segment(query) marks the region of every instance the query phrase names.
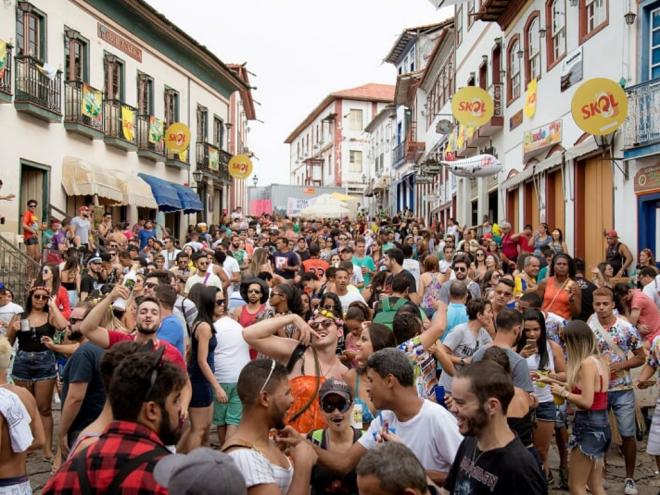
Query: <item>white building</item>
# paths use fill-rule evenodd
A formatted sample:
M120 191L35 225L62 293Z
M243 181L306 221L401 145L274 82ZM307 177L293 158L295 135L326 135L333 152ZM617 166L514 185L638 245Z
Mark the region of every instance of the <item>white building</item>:
M215 56L142 0L6 0L0 4L0 39L10 47L6 54L7 67L0 82L0 126L3 130L3 192L16 192L17 201L2 204L6 223L0 228L10 234L21 233L19 218L29 198L39 202L38 216L44 221L50 216L72 216L82 203L96 203L113 212L115 221L135 222L138 218L153 217L180 236L197 217L186 212L199 212L200 221L217 222L223 209L228 207L230 181L225 164L228 160L226 127L230 122L229 103L232 93L249 91L249 85ZM161 129L180 121L191 129L189 152L178 155L166 152ZM196 193L189 188L193 169L203 172ZM71 174L85 175L87 183L71 180ZM141 201L135 201L136 190L147 193ZM149 189L137 174L152 184L150 199ZM142 207L155 206L154 198L160 211Z
M361 201L367 185L366 165L369 146L368 136L365 132L365 127L384 107L392 102L394 87L390 85L370 83L354 88L330 93L296 128L284 142L290 145L290 163L291 183L295 185L318 186L340 186L349 194L354 195Z
M394 105L386 105L365 128L369 141L369 150L367 156L367 185L365 206L372 217L382 210L386 213L391 215L390 191L393 156L393 144L395 140L395 123L396 113Z

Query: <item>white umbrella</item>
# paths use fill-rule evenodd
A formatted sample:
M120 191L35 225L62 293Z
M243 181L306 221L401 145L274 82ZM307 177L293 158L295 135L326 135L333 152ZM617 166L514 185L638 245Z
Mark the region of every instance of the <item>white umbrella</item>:
M317 219L326 218L340 218L353 215L351 210L341 201L326 194L316 197L312 204L306 208L301 210L298 215L302 218L313 218Z

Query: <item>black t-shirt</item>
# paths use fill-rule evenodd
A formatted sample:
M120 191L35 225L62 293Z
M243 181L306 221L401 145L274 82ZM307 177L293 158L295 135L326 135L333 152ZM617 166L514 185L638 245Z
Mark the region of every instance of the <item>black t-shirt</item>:
M286 279L293 279L295 275L295 271L284 269L285 266L295 266L299 264L299 260L298 256L294 253L290 251L286 252L287 253L276 251L273 255L275 272L279 275Z
M598 288L593 283L581 277L576 279L576 284L581 288L581 305L580 314L575 318L586 322L594 312L593 305L593 292Z
M508 495L518 493L528 495L547 495L548 491L547 483L537 462L517 437L504 447L483 452L478 449L476 437L465 437L459 448L444 486L453 495L491 495L504 494Z
M305 251L296 251L297 254L301 261L305 261L309 259L310 259L310 254L308 250L303 250Z
M102 411L106 397L99 368L100 362L105 350L89 342L85 342L69 358L62 374L62 400L64 404L70 383L87 383L87 390L79 411L68 432L77 432L82 430L96 419Z
M90 294L95 290L101 290L104 284L93 277L88 273L84 273L81 279L80 292Z

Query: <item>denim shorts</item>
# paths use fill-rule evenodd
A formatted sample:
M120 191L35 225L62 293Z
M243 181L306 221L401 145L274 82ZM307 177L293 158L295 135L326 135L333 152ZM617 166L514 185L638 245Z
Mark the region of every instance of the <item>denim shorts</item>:
M568 402L564 400L564 403L560 405L556 406L555 427L559 429L567 427L568 421L567 408Z
M29 239L25 239L25 242L24 242L26 246L34 245L38 245L39 243L38 239L35 237L30 237Z
M586 456L593 460L599 459L603 458L609 447L611 440L611 432L608 419L608 414L607 410L598 410L596 411L577 411L575 414L572 431L569 440L569 449L577 448Z
M635 437L636 433L635 395L633 390L624 390L620 391L612 391L608 393L608 408L612 410L617 422L617 426L622 437Z
M556 418L556 406L553 400L545 402L539 403L535 411L537 421L542 421L555 422Z
M54 353L50 350L38 352L30 352L18 350L13 364L12 377L14 380L35 382L37 381L54 380L57 375L56 359Z

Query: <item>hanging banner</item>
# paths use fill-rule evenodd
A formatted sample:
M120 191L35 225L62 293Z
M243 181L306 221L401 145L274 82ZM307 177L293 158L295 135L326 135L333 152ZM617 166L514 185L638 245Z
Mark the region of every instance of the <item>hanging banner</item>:
M583 79L583 56L582 45L580 47L568 53L563 62L562 63L562 71L560 75L560 89L562 93L567 89Z
M190 130L184 123L174 123L169 126L165 132L165 145L169 151L179 154L187 150L190 143Z
M208 150L209 169L215 171L219 171L219 150L211 147L209 147Z
M524 109L524 114L526 117L531 119L535 114L536 109L537 97L537 79L535 78L528 83L525 102Z
M233 177L237 179L245 179L250 176L253 170L253 165L251 160L249 156L245 154L239 154L241 155L236 155L229 160L228 166L229 174Z
M560 144L562 139L562 121L560 119L551 122L539 127L525 132L523 139L523 150L525 158L535 154L556 144Z
M0 78L4 78L4 73L6 69L7 63L7 44L4 40L0 40Z
M466 138L468 141L471 140L474 135L476 131L476 130L474 127L468 126L465 131Z
M459 125L458 130L456 141L456 145L457 149L461 149L464 147L465 143L465 126L461 125Z
M289 197L287 200L287 216L291 217L295 217L299 215L300 211L306 208L311 205L314 201L314 199L307 199L293 198Z
M122 106L121 108L122 130L124 138L128 141L133 141L135 134L135 114L134 110L126 106Z
M188 161L188 150L181 151L183 152L178 153L179 160L182 162L187 163Z
M87 84L82 84L81 110L81 114L92 120L92 124L96 123L100 128L102 124L102 100L103 96L101 91L96 90Z
M154 116L149 116L148 142L153 144L157 144L161 142L163 138L164 126L164 122L160 119Z
M595 135L607 135L617 130L624 122L627 116L628 106L626 93L617 82L604 78L595 78L584 82L576 91L571 102L571 111L576 124L585 132Z
M455 119L463 125L478 128L490 121L494 114L494 105L493 100L490 94L481 88L472 86L468 86L461 89L452 96L451 103L452 113Z

